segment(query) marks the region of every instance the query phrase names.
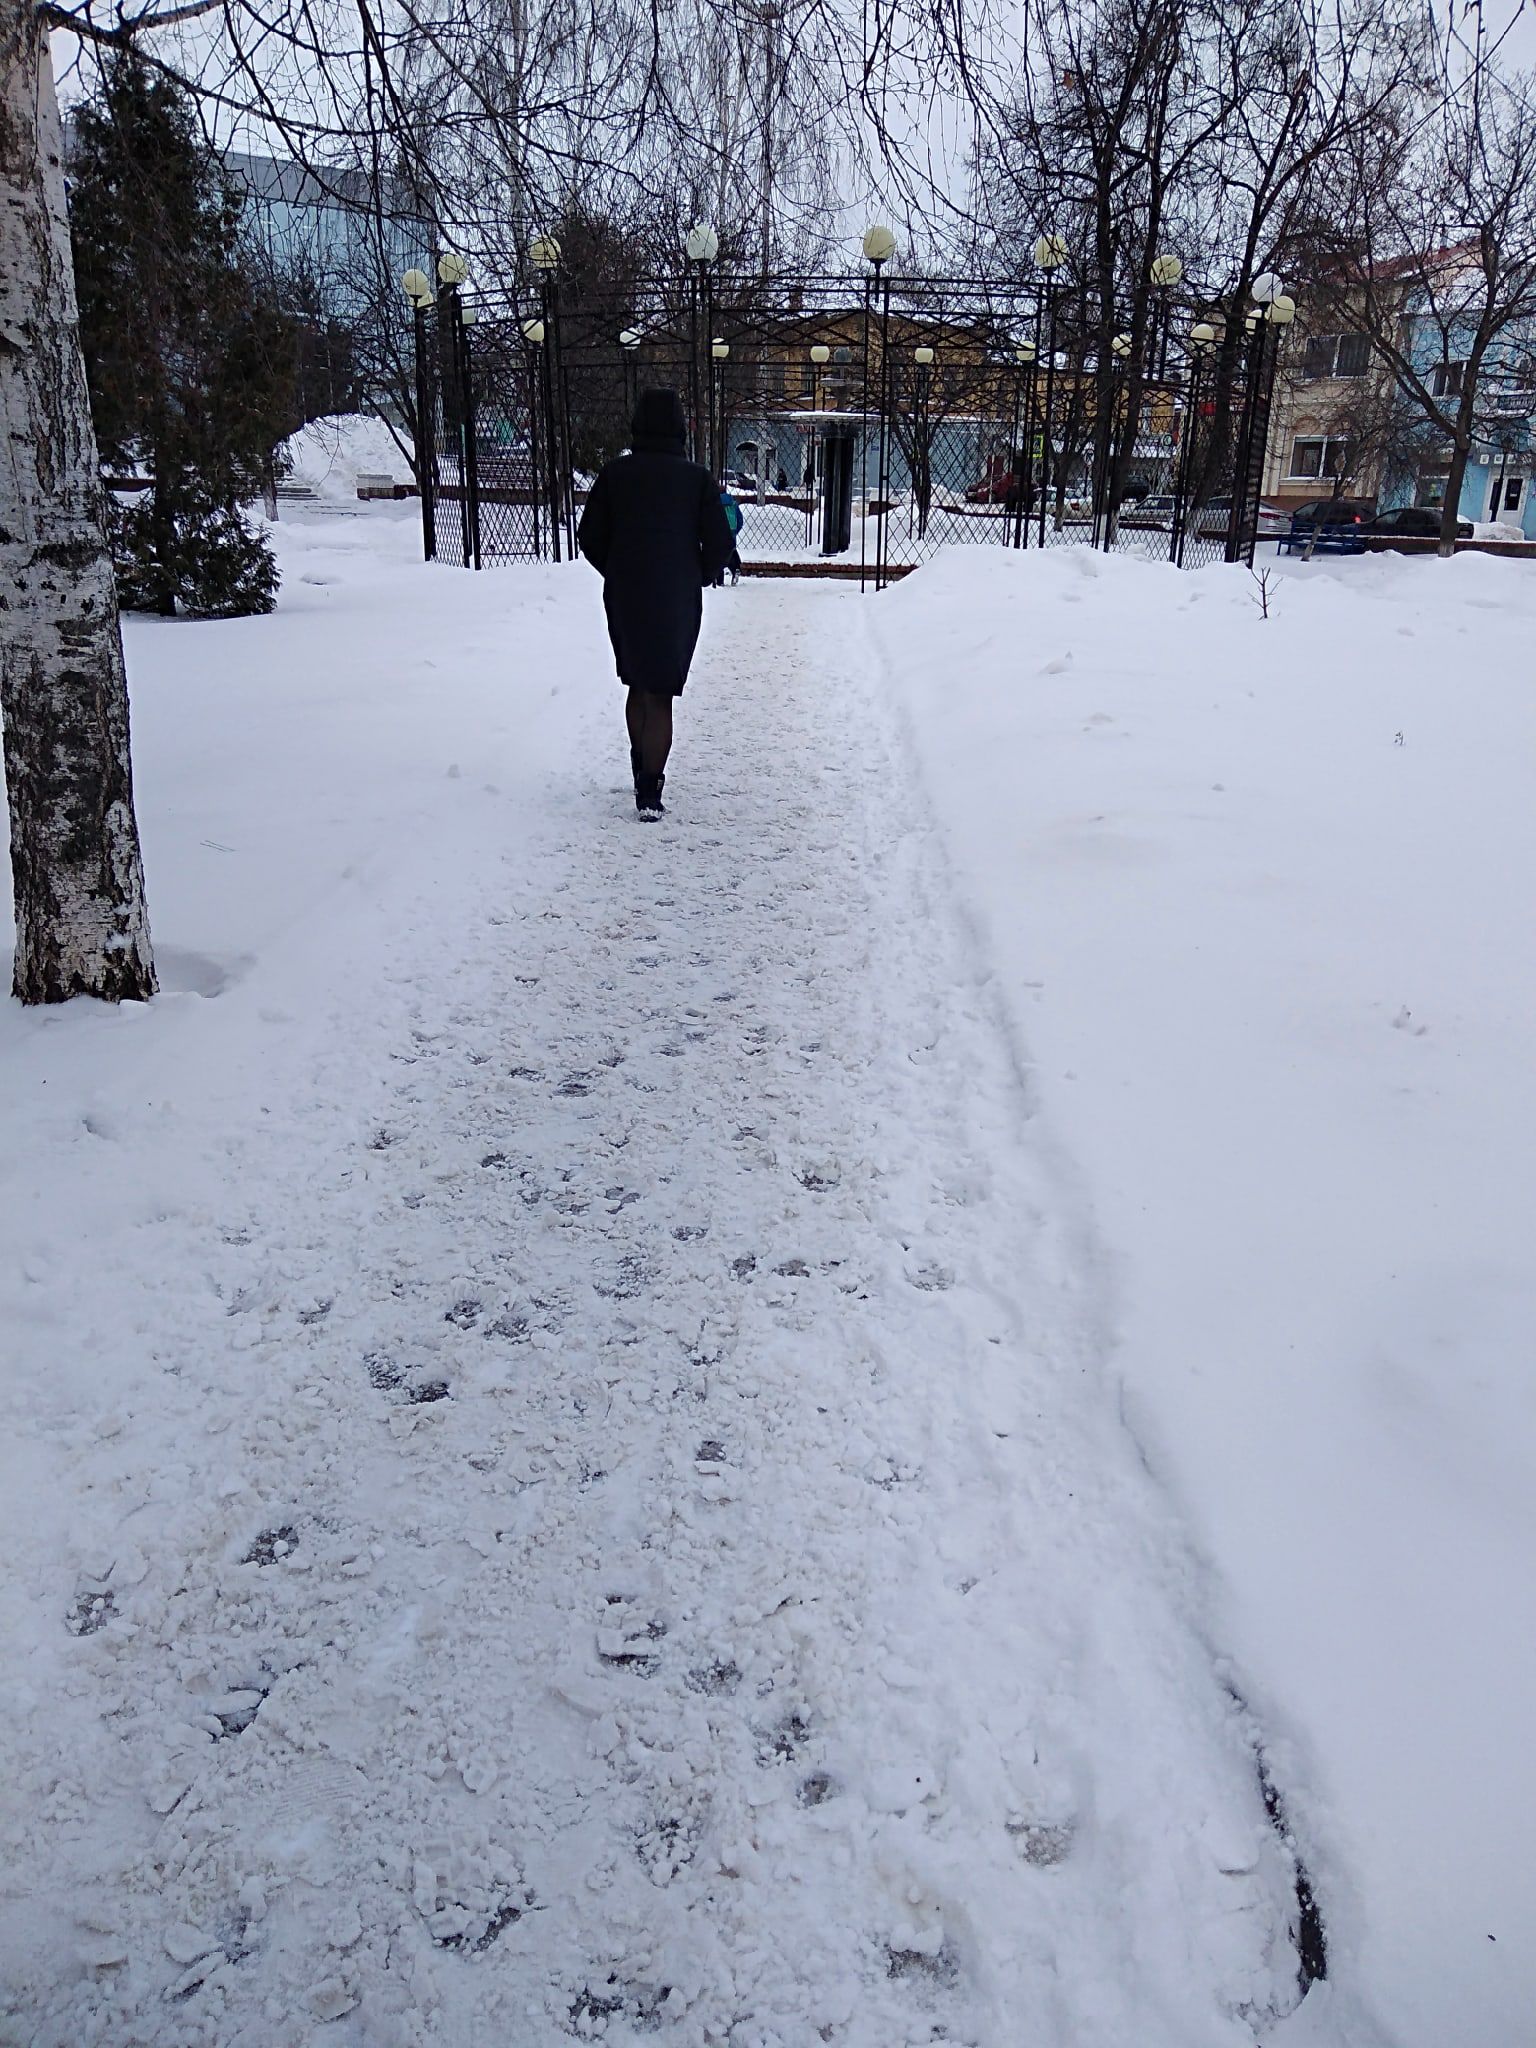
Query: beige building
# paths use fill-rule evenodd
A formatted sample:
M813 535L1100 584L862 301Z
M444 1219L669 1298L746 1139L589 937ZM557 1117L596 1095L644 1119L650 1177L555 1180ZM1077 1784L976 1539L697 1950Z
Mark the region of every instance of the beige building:
M1323 318L1305 325L1305 308L1288 335L1276 376L1263 485L1264 499L1287 509L1332 494L1375 501L1381 489L1389 422L1397 409L1391 378L1363 335L1347 331Z

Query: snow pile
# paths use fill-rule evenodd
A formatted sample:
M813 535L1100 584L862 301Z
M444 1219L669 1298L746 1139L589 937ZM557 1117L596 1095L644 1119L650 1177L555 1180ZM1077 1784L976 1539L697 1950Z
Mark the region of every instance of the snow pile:
M962 892L974 905L1042 1120L1084 1171L1110 1271L1126 1414L1210 1558L1218 1606L1214 1631L1271 1731L1285 1731L1289 1787L1313 1857L1340 1980L1361 1984L1397 2042L1435 2048L1526 2039L1536 2007L1536 1884L1527 1839L1536 1786L1536 1384L1530 1368L1536 1317L1536 1067L1536 802L1535 583L1524 565L1463 555L1451 563L1374 557L1279 572L1265 622L1243 571L1184 574L1083 552L981 559L956 551L889 594L874 614Z
M310 493L323 502L339 504L356 500L359 476L383 475L402 484L411 480L411 465L399 435L373 415L343 414L314 420L283 444L282 457L291 466L284 482Z

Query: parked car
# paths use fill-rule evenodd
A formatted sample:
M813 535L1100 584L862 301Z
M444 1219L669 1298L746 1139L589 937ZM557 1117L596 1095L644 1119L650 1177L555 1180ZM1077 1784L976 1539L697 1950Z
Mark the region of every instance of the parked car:
M1136 499L1127 499L1122 505L1120 523L1122 527L1171 531L1177 502L1171 494L1149 494Z
M1377 514L1365 523L1365 534L1414 538L1438 539L1441 529L1441 512L1434 507L1405 506ZM1473 537L1473 523L1459 518L1456 523L1456 539L1467 539Z
M1194 517L1191 527L1198 536L1205 539L1224 539L1229 531L1233 501L1229 494L1207 500ZM1258 539L1278 539L1288 534L1291 526L1290 517L1283 509L1260 501L1255 534Z
M1363 531L1376 513L1371 501L1331 497L1310 501L1293 509L1289 530L1280 541L1280 546L1288 552L1360 553L1364 551Z

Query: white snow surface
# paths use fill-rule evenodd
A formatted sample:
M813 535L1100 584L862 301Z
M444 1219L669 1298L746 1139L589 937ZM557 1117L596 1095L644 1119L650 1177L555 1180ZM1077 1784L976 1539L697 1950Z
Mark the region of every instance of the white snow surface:
M581 565L468 574L419 563L412 507L283 520L283 599L268 620L129 623L138 795L165 994L150 1006L3 1014L0 1680L0 2041L36 2048L540 2048L573 2039L739 2048L1503 2043L1531 2011L1531 1881L1520 1855L1530 1781L1530 1158L1530 610L1518 564L1364 562L1287 576L1265 625L1237 575L959 552L885 595L759 581L713 595L659 826L636 823L596 582ZM1260 1758L1321 1897L1331 1974L1299 2003L1296 1861L1261 1796Z
M889 594L874 616L942 824L955 887L995 968L1034 1101L1081 1171L1108 1272L1106 1320L1128 1421L1212 1564L1212 1630L1284 1760L1280 1774L1324 1902L1336 1983L1355 1985L1396 2042L1462 2048L1536 2040L1536 1775L1530 1732L1536 1725L1536 1259L1536 1081L1530 1053L1536 1028L1536 584L1525 564L1462 555L1450 563L1377 556L1279 571L1266 621L1243 571L1173 572L1076 550L994 566L953 554Z

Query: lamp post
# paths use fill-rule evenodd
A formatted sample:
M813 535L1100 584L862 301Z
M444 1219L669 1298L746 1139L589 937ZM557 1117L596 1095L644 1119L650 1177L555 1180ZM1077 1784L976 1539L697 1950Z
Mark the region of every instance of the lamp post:
M1034 341L1025 341L1014 346L1013 357L1016 368L1014 417L1015 445L1010 451L1010 471L1013 494L1012 507L1005 502L1004 540L1018 550L1026 545L1029 505L1034 473L1034 391L1038 349Z
M460 289L468 277L468 265L463 255L447 250L438 259L440 334L452 380L452 417L447 422L456 445L463 566L479 568L478 484L471 371L465 312Z
M1149 279L1157 295L1157 334L1154 346L1149 352L1149 363L1156 365L1156 377L1160 383L1165 381L1172 291L1184 277L1184 266L1181 259L1171 252L1155 256L1149 267Z
M812 369L812 408L811 431L807 449L808 489L806 512L806 545L808 549L813 545L816 496L820 479L822 376L831 355L830 345L816 342L808 351Z
M703 222L695 222L685 234L683 245L688 266L690 326L689 373L689 423L692 454L695 460L708 460L708 450L702 446L706 437L702 430L700 376L701 335L713 331L711 266L718 255L719 239L714 229Z
M1269 415L1279 331L1294 320L1295 304L1277 275L1268 272L1255 279L1251 289L1254 302L1243 318L1248 342L1248 359L1242 423L1234 471L1234 483L1225 552L1227 562L1252 561L1267 448Z
M426 312L432 301L431 282L423 271L415 267L405 270L400 284L412 307L416 384L416 415L414 441L415 463L422 513L424 559L433 560L436 556L435 503L435 408L427 357Z
M723 337L717 336L712 339L710 352L712 388L711 417L711 468L717 479L721 480L726 466L725 453L727 434L727 367L730 355L730 345Z
M538 352L537 366L543 399L546 470L549 495L549 528L553 560L561 560L561 527L570 527L569 483L570 467L567 431L557 399L559 384L558 274L562 255L560 243L553 235L541 234L529 244L528 261L538 280L540 310L536 321L524 323L523 332ZM533 325L539 329L536 342L529 331Z
M861 252L870 269L865 298L864 337L864 392L866 413L871 382L871 353L878 347L876 395L877 427L875 503L875 588L883 588L889 495L891 379L889 340L890 284L885 270L896 254L897 244L893 231L882 221L869 222L861 240ZM860 526L861 590L867 561L869 531L868 420L859 430L863 515ZM878 341L873 337L878 308Z
M618 336L623 370L624 400L626 414L632 414L637 400L637 351L643 338L641 331L633 326L621 331Z
M1046 379L1042 442L1039 526L1039 546L1046 546L1047 503L1052 480L1054 385L1057 351L1057 288L1054 281L1056 273L1067 260L1067 246L1060 234L1046 233L1037 238L1032 254L1035 265L1043 277L1042 294L1045 301L1047 318L1046 357Z
M930 514L932 495L931 430L931 374L936 352L930 345L917 345L912 352L916 371L916 401L914 425L914 496L916 501L918 538L925 538Z
M1195 486L1195 449L1198 431L1201 379L1205 361L1218 343L1217 330L1211 322L1203 320L1191 327L1189 339L1189 363L1186 425L1176 488L1170 557L1177 566L1183 566L1191 499Z
M1094 510L1094 544L1108 550L1114 545L1118 522L1119 506L1116 443L1124 408L1124 376L1135 348L1132 335L1126 332L1117 332L1110 339L1107 365L1096 381L1104 417L1096 423L1097 469Z

